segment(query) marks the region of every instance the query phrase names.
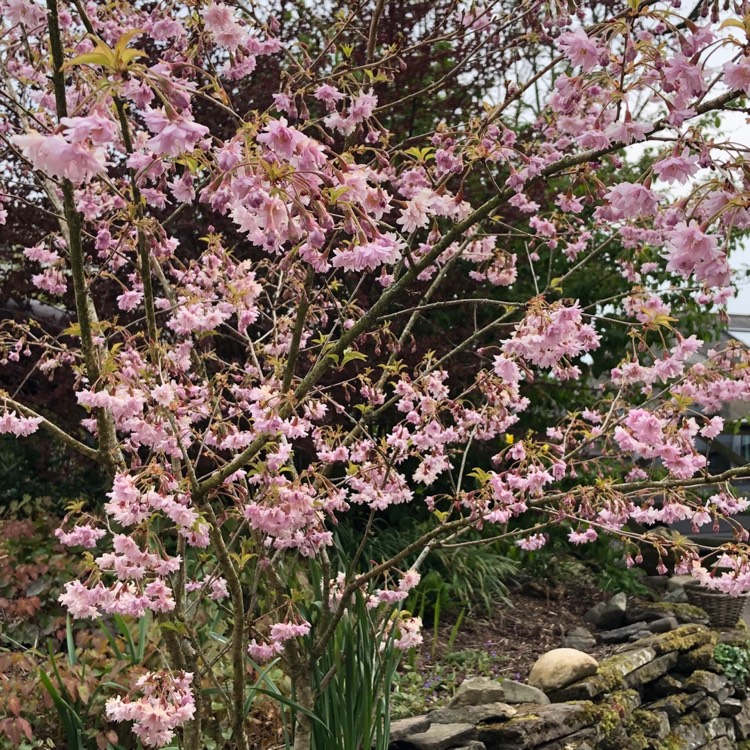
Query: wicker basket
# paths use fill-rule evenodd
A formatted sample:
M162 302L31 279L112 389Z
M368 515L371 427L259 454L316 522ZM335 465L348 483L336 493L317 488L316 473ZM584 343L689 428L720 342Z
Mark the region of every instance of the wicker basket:
M702 609L708 614L710 626L714 628L732 628L736 626L741 616L743 608L747 599L747 595L737 596L731 596L722 592L707 590L696 583L684 587L689 603Z

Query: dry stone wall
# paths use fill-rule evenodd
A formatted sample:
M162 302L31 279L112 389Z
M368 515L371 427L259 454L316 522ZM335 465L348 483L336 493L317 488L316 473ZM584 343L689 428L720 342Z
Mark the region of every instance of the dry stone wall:
M575 644L588 649L598 641L590 631L570 633L564 647L541 656L529 675L529 684L471 677L461 685L447 708L393 723L390 750L750 750L750 698L745 688L732 684L712 658L718 641L744 645L749 637L745 630L718 632L707 628L705 613L687 605L661 602L627 609L622 597L604 604L588 621L594 626L607 628L597 632L599 642L620 643L616 653L598 663Z

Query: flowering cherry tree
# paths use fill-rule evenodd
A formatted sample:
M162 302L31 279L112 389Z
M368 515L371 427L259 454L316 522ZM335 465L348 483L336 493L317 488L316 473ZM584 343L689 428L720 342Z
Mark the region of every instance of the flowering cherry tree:
M210 709L200 689L216 678L194 635L202 607L220 606L230 633L231 680L217 686L229 696L233 748L246 749L247 664L281 658L300 704L294 747L310 748L310 712L316 699L308 674L360 591L376 613L402 601L419 581L419 564L436 544L464 544L469 530L490 527L528 551L544 546L546 524L564 525L574 545L617 534L632 565L648 538L628 525L689 520L696 529L749 506L728 484L744 467L710 477L695 439L714 439L724 426L717 412L729 401L750 400L750 357L740 349L702 351L699 338L679 332L680 304L720 308L733 294L728 252L750 222L745 148L715 126L750 93L750 6L630 0L624 3L446 2L396 43L382 43L389 4L383 0L340 8L315 43L285 37L281 20L261 4L169 0L160 4L59 0L2 0L2 174L0 224L31 205L56 224L22 249L22 268L41 302L73 300L75 322L63 331L8 318L0 331L2 365L21 362L52 379L69 377L80 409L80 429L69 429L55 417L55 403L36 411L17 392L0 392L0 431L22 438L40 430L102 467L112 478L104 515L66 517L57 538L84 551L85 573L60 596L73 618L153 615L161 624L164 663L107 704L112 721L131 721L144 746L164 746L179 732L184 748L198 749ZM337 521L358 505L372 520L392 506L409 503L429 511L433 528L387 560L339 565L331 553ZM395 114L412 100L458 86L485 57L503 61L504 71L465 109L421 133L408 132ZM677 544L678 568L711 587L736 593L750 589L744 529L718 556ZM534 389L577 383L597 386L593 400L557 414L541 433L515 435L514 427L534 405ZM410 54L440 46L459 51L442 76L397 100L392 94ZM606 263L625 291L584 304L565 292ZM617 365L594 385L588 365L612 327L626 334ZM417 343L430 322L468 312L473 321L426 352ZM404 612L382 620L396 649L419 643L419 620ZM240 95L271 64L281 71L267 109ZM320 607L312 607L298 572L316 565L324 580ZM300 2L298 12L326 17L328 9Z

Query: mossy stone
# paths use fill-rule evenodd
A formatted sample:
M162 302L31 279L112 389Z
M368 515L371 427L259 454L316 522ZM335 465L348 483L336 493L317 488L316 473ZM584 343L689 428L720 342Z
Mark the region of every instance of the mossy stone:
M660 740L665 738L669 734L670 728L670 723L666 712L645 710L640 709L634 711L631 724L632 728L637 732L641 733L646 737Z
M715 644L709 643L681 654L679 664L680 671L688 673L701 669L712 671L718 671L719 668L714 659Z
M688 624L667 633L653 635L638 642L637 646L652 648L658 656L673 651L685 652L699 647L716 642L717 634L702 625L694 624Z
M651 710L660 710L666 712L670 720L676 720L683 716L703 698L702 693L680 693L668 696L652 703L645 707Z

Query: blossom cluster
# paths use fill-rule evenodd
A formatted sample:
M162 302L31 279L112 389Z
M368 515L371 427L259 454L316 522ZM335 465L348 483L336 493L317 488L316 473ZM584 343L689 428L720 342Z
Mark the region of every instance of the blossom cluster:
M191 687L193 680L193 674L188 672L180 672L173 674L162 672L148 672L137 680L134 690L141 694L138 698L130 695L123 698L119 696L107 700L106 712L109 719L116 722L127 721L133 722L133 731L146 747L161 747L167 744L174 738L176 729L192 719L195 713L195 705Z

